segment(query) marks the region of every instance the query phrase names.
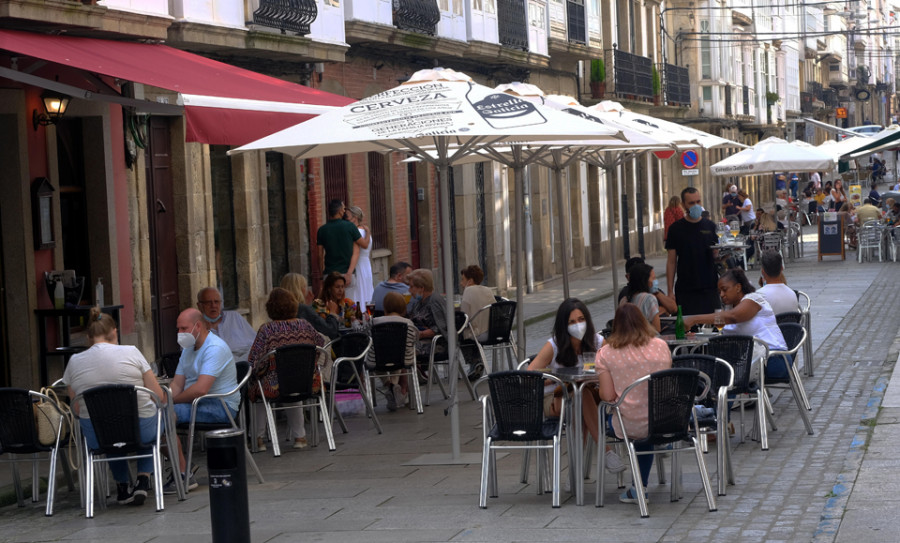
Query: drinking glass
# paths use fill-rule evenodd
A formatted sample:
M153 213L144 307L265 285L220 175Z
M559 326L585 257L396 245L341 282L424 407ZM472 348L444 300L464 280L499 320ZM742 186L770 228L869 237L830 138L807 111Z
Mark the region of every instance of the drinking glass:
M595 361L597 352L592 352L588 351L581 354L581 358L582 366L584 371L593 371L595 367Z
M374 316L375 304L374 302L367 302L366 305L366 312L370 318Z
M722 309L716 309L714 315L714 325L719 332L721 333L725 323Z
M733 238L736 238L738 235L740 230L740 226L738 222L733 220L730 224L730 232Z

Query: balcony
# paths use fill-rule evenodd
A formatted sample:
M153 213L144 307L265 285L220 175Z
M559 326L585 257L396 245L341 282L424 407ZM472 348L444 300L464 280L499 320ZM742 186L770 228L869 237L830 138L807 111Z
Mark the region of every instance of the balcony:
M659 71L663 74L664 81L665 103L668 105L681 106L689 106L691 103L689 73L687 68L664 63Z
M823 84L813 81L807 81L806 87L806 91L813 96L813 101L819 101L823 100Z
M497 5L497 15L499 30L499 36L500 44L504 47L525 51L529 51L528 38L528 31L525 4L522 0L498 0Z
M822 100L825 106L829 108L833 108L838 107L838 102L839 102L837 90L831 88L827 88L822 91Z
M303 36L310 33L310 25L316 18L318 12L315 0L260 0L258 8L253 12L252 23L260 26L278 29L283 34L290 32Z
M652 62L650 58L643 57L615 49L613 54L614 64L614 92L618 97L652 99L653 94L652 83Z
M398 29L425 35L434 36L436 32L436 28L437 24L440 20L440 12L437 5L436 0L398 0L394 5L394 11L393 20L394 24Z

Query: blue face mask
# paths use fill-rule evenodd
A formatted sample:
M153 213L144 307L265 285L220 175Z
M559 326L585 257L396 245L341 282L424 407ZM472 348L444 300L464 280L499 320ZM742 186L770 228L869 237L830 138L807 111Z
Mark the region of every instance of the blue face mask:
M203 315L204 320L205 320L210 323L215 323L222 319L224 313L220 313L220 314L217 318L213 319L210 318L204 314Z
M699 204L696 204L689 209L689 216L694 220L698 220L701 218L703 210Z
M658 279L654 279L651 284L650 293L654 294L658 292L659 290L659 283Z
M422 300L422 294L412 295L412 301L419 302Z

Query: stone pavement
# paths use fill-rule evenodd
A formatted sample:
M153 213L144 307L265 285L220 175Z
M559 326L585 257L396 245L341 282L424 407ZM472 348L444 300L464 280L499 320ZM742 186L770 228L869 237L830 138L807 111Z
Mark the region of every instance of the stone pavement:
M658 485L653 474L650 485L650 519L640 519L636 506L617 503L615 484L608 482L605 508L592 507L595 480L586 482L586 505L579 508L565 491L561 509L550 508L550 495L536 496L534 484L519 483L520 454L498 459L500 498L489 500L486 511L476 507L481 464L428 466L410 465L419 455L450 451L449 421L442 412L447 403L436 394L423 416L404 409L392 414L378 407L385 434L378 435L365 417L349 418L350 434L337 434L337 452L329 453L324 445L299 452L288 448L279 459L266 452L255 455L267 483L249 482L253 542L326 541L805 541L896 541L900 522L896 510L900 481L898 456L891 449L900 435L900 381L888 386L900 346L900 311L896 288L900 267L894 263L858 263L828 258L818 263L812 238L807 238L805 258L786 264L789 284L811 295L815 375L805 379L815 435L807 436L789 392L776 391L773 402L778 430L770 433L770 451L761 451L757 442L735 443L734 460L737 483L718 499L718 512L708 512L695 465L684 457L684 498L670 503L667 485ZM205 469L200 469L201 486L182 503L167 497L165 512L155 513L149 502L140 508L110 506L91 520L84 519L76 495L60 490L54 517L45 518L41 504L0 508L0 541L197 541L210 541L210 513ZM528 352L535 352L548 337L551 322L539 316L553 313L562 297L560 285L546 285L526 298ZM600 269L590 277L571 282L572 294L588 301L595 323L604 323L613 313L609 272ZM464 397L460 404L462 452L481 451L480 406ZM716 469L714 452L705 456L712 477ZM651 259L660 276L665 269L661 259Z

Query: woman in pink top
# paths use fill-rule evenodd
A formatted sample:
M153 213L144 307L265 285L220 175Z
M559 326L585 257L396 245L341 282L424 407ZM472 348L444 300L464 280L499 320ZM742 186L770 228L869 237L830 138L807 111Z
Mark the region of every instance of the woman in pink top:
M602 400L610 402L616 401L625 389L636 380L657 371L671 368L672 358L666 342L656 337L656 333L635 304L625 303L615 313L612 332L598 354L595 366L599 381L599 393ZM630 439L639 440L647 436L648 421L647 388L644 384L628 394L620 409ZM646 489L654 455L640 455L638 459L643 485ZM636 503L636 494L633 486L618 498L625 503ZM614 431L619 438L623 435L616 417L612 417ZM639 451L652 449L652 444L643 445L635 443L635 449Z

